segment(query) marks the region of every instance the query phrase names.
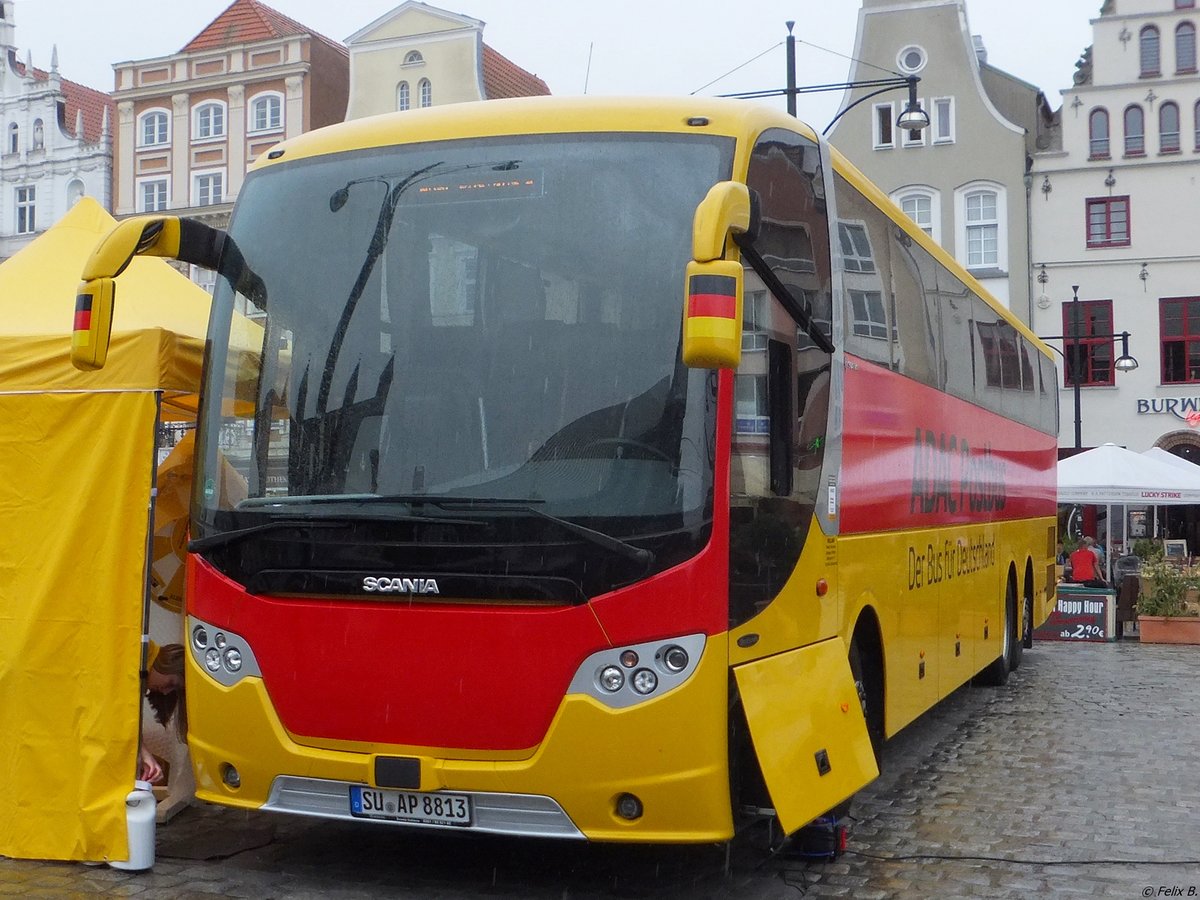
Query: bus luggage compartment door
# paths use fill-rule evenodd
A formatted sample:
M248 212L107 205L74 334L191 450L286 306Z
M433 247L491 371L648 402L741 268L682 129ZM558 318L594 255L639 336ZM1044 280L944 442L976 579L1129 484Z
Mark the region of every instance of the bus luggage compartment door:
M785 832L790 834L845 800L879 774L868 730L851 671L845 644L839 637L768 657L736 667L734 671L757 758L777 815Z

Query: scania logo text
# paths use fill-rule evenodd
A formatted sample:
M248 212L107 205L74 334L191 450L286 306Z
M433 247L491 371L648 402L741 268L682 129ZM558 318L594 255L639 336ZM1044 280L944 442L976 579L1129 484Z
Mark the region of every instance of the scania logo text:
M440 594L436 579L427 578L394 577L384 576L380 577L368 576L363 579L362 587L365 592L422 594Z

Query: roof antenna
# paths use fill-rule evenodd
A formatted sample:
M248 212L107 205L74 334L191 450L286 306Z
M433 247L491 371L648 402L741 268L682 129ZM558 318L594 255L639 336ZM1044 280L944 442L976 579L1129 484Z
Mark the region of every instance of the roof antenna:
M589 42L589 52L586 70L585 71L585 81L583 89L583 94L587 95L588 89L588 83L590 76L590 69L592 57L592 51L594 46L594 42Z

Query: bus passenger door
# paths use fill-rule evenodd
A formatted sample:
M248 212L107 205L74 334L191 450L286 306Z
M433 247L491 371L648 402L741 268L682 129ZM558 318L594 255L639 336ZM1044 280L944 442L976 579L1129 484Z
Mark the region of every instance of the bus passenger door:
M734 672L758 762L778 818L786 833L794 832L853 795L879 774L865 719L849 665L846 644L839 637L737 666Z

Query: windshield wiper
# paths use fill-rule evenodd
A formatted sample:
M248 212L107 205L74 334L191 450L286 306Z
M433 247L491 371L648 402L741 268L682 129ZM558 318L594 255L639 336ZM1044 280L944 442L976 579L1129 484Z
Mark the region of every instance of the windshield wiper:
M386 495L353 495L353 501L366 503L387 502L405 503L415 506L426 504L439 507L481 511L496 510L523 512L552 523L565 530L613 553L642 564L648 569L652 566L655 558L652 551L634 545L605 533L545 512L535 506L546 502L540 499L504 498L482 498L452 495L408 494L390 494Z
M342 529L366 522L429 524L434 520L438 524L477 526L483 524L474 519L441 519L433 520L423 516L391 516L385 517L339 516L334 519L325 518L319 519L280 519L190 540L187 547L189 552L198 553L232 544L254 535L273 531L289 529L322 529L337 528Z

